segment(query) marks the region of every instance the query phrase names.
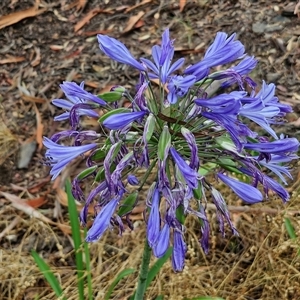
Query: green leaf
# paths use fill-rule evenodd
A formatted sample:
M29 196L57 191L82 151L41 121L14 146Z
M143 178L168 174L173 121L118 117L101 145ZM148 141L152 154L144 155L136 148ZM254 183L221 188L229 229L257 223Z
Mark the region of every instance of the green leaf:
M57 297L61 297L63 294L63 293L62 289L57 279L54 274L50 269L47 263L40 257L36 251L32 250L31 253L32 256L37 265L47 281L50 285L52 289L55 293ZM65 296L61 299L66 300Z
M104 298L105 300L109 300L112 293L115 287L120 281L121 280L125 277L135 272L135 270L133 269L125 269L118 274L116 278L110 286Z
M297 237L293 226L289 218L285 218L285 226L289 236L292 239L296 239Z
M198 181L198 185L197 189L193 189L193 194L195 199L200 200L202 199L202 186L201 181Z
M201 176L205 176L206 175L213 170L218 166L216 163L212 163L208 162L210 163L206 163L200 167L198 172Z
M90 167L86 169L79 173L80 174L76 177L80 180L81 180L92 174L98 167L99 166L93 166L91 167Z
M180 204L177 208L176 211L176 218L183 226L185 222L184 207L184 206Z
M145 126L146 128L147 126L146 139L148 142L151 138L153 134L155 126L155 122L156 123L154 115L151 112L147 118Z
M98 121L100 123L104 123L102 122L110 116L121 113L130 112L131 112L131 110L126 108L116 108L118 109L114 109L108 112L99 118Z
M166 159L165 158L165 154L166 155L168 154L166 153L169 149L171 145L171 134L170 134L168 126L165 125L161 134L158 144L158 157L162 160Z
M138 192L135 192L126 197L121 206L119 209L118 214L121 217L127 214L132 211L135 206L136 200L137 200Z
M223 135L224 136L216 137L215 139L216 143L222 148L226 150L228 150L237 154L243 157L237 150L236 146L230 137Z
M104 159L107 153L106 151L99 149L91 156L91 158L93 161L102 160Z
M106 102L113 102L118 101L122 98L123 94L123 93L115 91L111 91L113 92L108 92L100 94L97 96Z
M163 300L164 297L161 295L160 295L156 297L155 300Z
M71 185L69 180L67 180L66 183L66 190L68 202L68 209L70 220L72 234L73 242L74 240L75 259L77 271L77 279L79 298L80 300L84 300L84 275L83 258L81 246L82 244L80 227L79 220L76 203L71 191Z

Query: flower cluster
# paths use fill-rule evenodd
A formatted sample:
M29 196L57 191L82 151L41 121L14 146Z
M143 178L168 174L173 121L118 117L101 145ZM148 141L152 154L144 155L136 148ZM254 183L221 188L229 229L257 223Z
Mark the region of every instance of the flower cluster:
M81 224L87 224L89 206L94 205L95 215L92 227L88 231L86 241L91 242L97 241L107 229L114 225L118 226L122 234L125 223L131 227L130 214L140 199L139 194L150 176L153 183L148 190L145 213L148 243L156 257L163 256L171 243L173 247L172 263L175 271L183 270L186 250L184 236L186 215L191 214L199 218L202 235L199 241L207 254L210 228L205 209L208 198L215 204L221 232L225 235L225 222L234 234L238 234L231 220L225 201L215 183L223 182L241 199L250 204L261 202L272 191L285 202L289 199L289 195L282 185L287 183L284 176L292 177L286 164L297 157L299 142L295 139L277 135L270 125L282 122L285 114L292 111L290 106L280 103L275 95L275 85L263 82L260 92L255 92L256 83L248 76L258 63L254 57L246 56L243 44L231 36L219 32L201 61L183 69L184 57L174 61L174 40L170 39L168 29L163 32L161 44L152 47L152 59L141 58L137 60L122 43L108 36L98 35L99 48L113 60L131 66L139 72L139 79L133 94L121 86L114 86L110 92L96 96L84 90L84 83L64 82L61 87L68 100L54 99L53 104L66 110L54 120L69 119L72 129L55 134L51 139L45 138L47 164L52 166L51 173L53 179L59 175L65 166L76 157L85 155L87 168L75 177L72 183L74 197L85 204L80 214ZM82 130L80 121L82 116L99 118L102 131ZM236 65L222 71L212 72L213 67L238 61ZM82 188L82 181L92 180L91 191L86 195ZM65 139L70 139L71 146L60 145ZM128 107L122 107L123 99L131 103ZM269 176L272 172L278 178L281 184ZM230 92L226 92L227 87L231 87Z

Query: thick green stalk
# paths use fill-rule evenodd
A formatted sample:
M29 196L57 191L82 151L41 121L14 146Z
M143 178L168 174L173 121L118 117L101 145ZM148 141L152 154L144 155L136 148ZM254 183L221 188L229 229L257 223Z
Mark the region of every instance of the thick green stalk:
M138 282L138 286L135 295L134 300L140 300L144 299L144 295L146 290L146 285L148 276L150 260L151 258L151 249L148 243L147 239L146 238L145 243L144 250L142 259L142 263L140 268L140 272Z

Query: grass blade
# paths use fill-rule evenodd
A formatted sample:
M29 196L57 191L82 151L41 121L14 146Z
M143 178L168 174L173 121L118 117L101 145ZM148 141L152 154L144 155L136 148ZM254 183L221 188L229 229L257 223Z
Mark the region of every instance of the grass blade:
M285 226L289 236L292 239L296 239L297 237L293 226L289 218L285 218Z
M68 208L70 221L72 232L72 237L74 242L75 256L76 265L77 271L77 279L79 298L80 300L84 300L84 275L83 260L83 256L81 247L82 243L81 238L80 227L77 210L76 203L71 191L71 184L69 180L67 180L66 183L66 190L68 201Z
M90 254L89 250L88 243L84 242L84 249L86 265L87 278L88 292L88 300L93 300L93 295L92 282L91 269L90 258ZM84 232L84 236L86 236L87 230L85 227Z
M121 271L113 282L110 286L104 298L105 300L109 300L110 297L115 287L119 282L121 280L125 277L135 272L135 270L133 269L124 269L126 270Z
M52 289L55 293L57 297L58 297L62 296L63 292L63 291L57 279L54 274L50 269L47 263L40 257L36 251L32 250L31 253L32 256L37 265L47 281L50 285ZM64 296L62 299L66 300L66 298Z

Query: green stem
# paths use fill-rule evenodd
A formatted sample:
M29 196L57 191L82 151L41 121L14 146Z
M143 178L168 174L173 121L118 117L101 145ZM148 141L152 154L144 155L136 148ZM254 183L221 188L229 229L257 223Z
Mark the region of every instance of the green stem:
M138 286L135 295L134 300L140 300L144 299L144 295L146 290L146 286L149 268L150 261L151 257L151 249L148 243L147 239L146 238L145 243L144 250L142 259L142 263L140 268L140 272L138 282Z

